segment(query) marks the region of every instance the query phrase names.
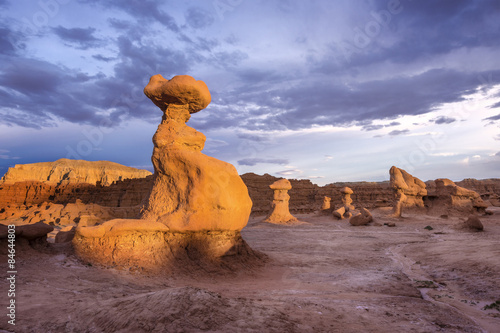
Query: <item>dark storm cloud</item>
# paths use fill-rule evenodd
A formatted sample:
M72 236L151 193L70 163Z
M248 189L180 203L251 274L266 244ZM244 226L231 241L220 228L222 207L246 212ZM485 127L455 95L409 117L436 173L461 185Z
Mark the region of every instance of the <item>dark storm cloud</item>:
M100 117L96 116L89 100L82 99L77 90L86 88L86 83L92 79L84 74L71 71L46 62L30 59L17 59L11 61L9 65L2 69L0 76L0 87L8 94L0 100L2 110L2 121L7 124L38 128L52 125L55 117L61 118L72 122L95 123L100 121ZM90 96L83 95L86 99L90 99Z
M500 10L499 2L495 0L480 0L470 1L466 0L420 1L401 0L396 14L390 14L386 5L392 1L374 1L374 10L366 10L366 14L351 26L351 34L345 35L342 40L332 41L329 46L332 52L319 59L311 56L310 61L313 71L320 73L336 73L344 71L348 72L366 66L386 61L396 63L405 64L439 55L447 54L457 49L480 47L495 47L500 44L500 21L498 17ZM371 35L366 33L368 27L374 25L378 27L377 33ZM395 40L389 44L384 42L386 35ZM380 13L385 13L384 20L376 19Z
M366 122L365 129L370 130L378 129L369 122L379 119L393 119L399 116L424 114L432 111L438 106L444 103L464 101L463 95L472 93L481 84L477 77L478 73L467 73L442 69L435 69L413 76L399 76L383 80L374 80L346 86L335 80L320 78L319 79L304 77L299 84L280 85L279 79L275 83L270 72L270 84L265 80L258 70L244 83L249 83L223 95L218 103L229 107L221 116L217 112L214 118L206 119L206 127L226 127L231 124L251 129L259 130L308 128L314 125L326 125L347 126L356 122ZM241 111L238 106L244 107L245 103L259 106ZM496 71L493 77L498 79L495 83L500 83L500 71Z
M363 66L395 62L409 63L415 60L424 62L434 55L446 53L462 47L491 46L500 44L498 37L499 20L492 19L498 12L498 1L442 1L435 3L416 1L402 1L403 9L400 14L392 16L395 32L383 30L380 34L395 33L395 43L382 45L376 36L370 45L353 55L348 64L332 61L333 54L310 61L308 68L262 68L259 61L253 66L254 56L243 52L250 47L234 48L243 43L238 35L228 32L232 45L228 49L222 36L200 36L183 32L168 11L168 3L152 1L128 1L125 5L119 0L80 0L98 7L126 12L133 18L127 20L112 18L107 21L120 36L110 41L117 50L117 55L109 56L96 53L91 58L105 62L112 62L114 71L111 75L97 75L90 77L76 69L72 70L46 62L16 56L15 35L9 28L0 26L0 53L5 53L7 66L0 68L0 106L18 110L5 120L12 124L21 124L28 113L32 121L25 126L44 126L53 122L53 116L71 121L98 124L103 120L96 113L105 110L114 124L129 118L154 119L158 116L152 105L142 94L142 89L152 75L160 73L167 78L180 74L191 74L193 68L223 69L224 75L234 77L230 90L219 91L206 81L210 88L213 102L205 112L211 115L200 119L193 117L191 122L197 129L240 128L256 130L301 129L317 125L349 126L356 124L368 131L399 125L396 121L386 125L374 125L373 121L395 119L400 116L429 113L443 103L462 101L464 95L473 92L481 83L479 76L491 78L492 84L500 83L500 71L479 72L444 69L431 69L413 76L394 76L381 80L363 78ZM59 26L52 30L60 39L86 49L99 42L94 28L70 28ZM190 8L185 13L186 24L194 31L202 30L213 23L213 15L198 8ZM167 27L167 32L174 42L157 45L147 40L155 21ZM368 8L366 20L373 19ZM348 78L349 85L344 84L343 76ZM446 123L444 119L435 122Z
M271 158L272 159L260 158L248 158L240 160L238 162L239 165L254 166L254 165L263 163L270 164L276 164L280 165L289 164L289 161L285 159Z
M71 45L75 45L79 48L84 50L92 47L96 47L100 45L101 41L93 35L96 29L90 27L88 28L66 28L62 26L59 26L51 29L59 38Z
M408 129L403 129L405 130L394 130L388 133L391 136L396 136L406 134L410 132Z
M454 118L443 116L441 116L437 118L432 120L431 121L438 125L441 124L449 124L454 122L457 120Z
M86 123L98 126L114 126L120 124L123 120L133 118L156 119L158 115L142 92L142 88L148 81L150 76L160 73L170 76L186 73L189 67L188 62L182 52L163 47L143 44L139 41L133 42L125 37L118 39L117 44L120 51L118 61L114 68L114 76L97 75L89 76L77 70L71 70L48 62L20 57L9 57L7 66L0 70L0 92L7 95L0 100L0 105L3 109L2 114L8 114L1 119L4 123L37 128L51 125L58 119L79 123ZM108 116L97 115L97 111L108 110Z
M80 0L80 2L92 4L115 10L123 11L135 18L145 23L153 20L161 24L170 30L176 32L180 31L178 26L173 17L160 8L161 5L168 5L168 2L163 2L151 0L128 0L125 5L122 0Z

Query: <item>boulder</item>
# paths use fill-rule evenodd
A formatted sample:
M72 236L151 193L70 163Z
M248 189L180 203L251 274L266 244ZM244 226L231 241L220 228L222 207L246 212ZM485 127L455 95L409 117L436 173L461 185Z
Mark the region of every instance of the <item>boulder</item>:
M366 225L373 221L373 217L371 213L366 209L365 208L361 208L360 213L357 214L350 218L349 223L354 226L359 226Z
M473 231L483 231L484 229L484 227L478 216L474 215L471 215L463 224L462 228L465 229Z
M68 226L63 228L56 234L54 243L64 243L72 241L75 235L75 230L77 229L73 226Z

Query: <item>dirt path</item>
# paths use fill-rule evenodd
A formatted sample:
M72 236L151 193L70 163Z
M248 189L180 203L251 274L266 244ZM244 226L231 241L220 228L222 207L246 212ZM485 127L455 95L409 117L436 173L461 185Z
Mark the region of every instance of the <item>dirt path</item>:
M335 221L327 217L303 215L298 218L309 223L289 227L261 223L259 218L251 219L241 234L251 247L268 255L269 261L262 267L221 274L198 273L184 276L156 277L83 265L64 247L54 248L48 254L29 250L20 257L18 288L18 332L303 332L499 332L500 312L494 309L483 310L484 306L500 299L498 279L500 275L500 211L482 220L487 231L480 233L466 233L455 230L452 226L460 221L425 217L412 217L397 221L394 229L384 226L352 227L345 221ZM2 320L0 330L11 332L11 328ZM5 291L7 284L2 279L0 289ZM376 220L382 224L390 220L380 217ZM423 229L430 224L434 230Z

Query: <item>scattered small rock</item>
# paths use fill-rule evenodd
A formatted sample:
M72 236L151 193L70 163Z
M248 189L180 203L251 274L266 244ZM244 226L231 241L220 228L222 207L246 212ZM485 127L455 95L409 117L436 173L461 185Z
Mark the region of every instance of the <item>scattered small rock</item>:
M483 231L484 229L484 227L480 220L478 216L474 215L471 215L464 223L462 227L465 229L467 229L473 231Z

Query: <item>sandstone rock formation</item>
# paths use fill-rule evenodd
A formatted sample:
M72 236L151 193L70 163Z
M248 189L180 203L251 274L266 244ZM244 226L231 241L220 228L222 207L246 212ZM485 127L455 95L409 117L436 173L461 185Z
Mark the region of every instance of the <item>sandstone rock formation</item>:
M274 195L272 203L272 212L262 221L266 222L280 224L287 224L297 222L296 218L290 214L289 209L289 201L290 197L288 194L288 192L292 187L289 180L285 179L281 179L268 186L274 191Z
M76 228L73 226L68 226L63 228L56 234L54 243L64 243L72 241L74 237Z
M323 204L322 205L321 210L329 210L331 207L331 198L326 196L325 196L323 200Z
M78 223L82 225L87 225L96 224L108 220L116 218L135 218L139 211L139 207L105 207L95 204L85 204L77 198L75 203L69 203L64 205L47 202L35 205L27 206L6 206L0 210L0 219L6 224L19 224L19 220L24 224L32 224L38 222L43 222L50 225L59 226L74 225Z
M53 227L42 222L32 224L16 226L15 229L15 235L16 241L15 245L18 252L22 247L28 246L35 247L42 245L42 246L46 245L47 238L47 234L54 230ZM8 231L8 226L0 223L0 247L1 245L0 254L7 249Z
M342 195L342 203L346 210L354 210L354 206L352 205L353 199L352 201L351 195L354 193L352 189L348 187L343 187L340 191Z
M198 112L207 106L210 101L210 94L204 82L196 80L189 76L177 76L168 81L160 75L154 75L143 92L163 111L162 121L153 138L154 148L152 158L154 169L153 185L141 211L140 219L132 220L112 220L93 227L78 227L73 242L77 254L85 260L106 266L135 267L151 270L170 267L175 259L188 251L191 258L195 256L208 260L216 260L226 255L250 251L238 232L246 225L250 214L252 203L248 194L247 188L232 165L201 153L206 139L203 134L186 125L191 113Z
M373 221L373 217L371 213L366 209L365 208L361 208L360 213L351 217L349 221L350 224L354 226L359 226L366 225Z
M149 192L153 183L153 176L118 180L107 186L77 182L73 177L78 172L69 172L70 177L63 182L51 183L21 179L15 183L0 182L0 220L12 221L21 219L26 223L34 223L40 221L58 226L64 226L72 223L77 224L79 216L94 215L102 221L113 219L135 218L139 214L142 202ZM394 194L389 182L342 182L319 186L308 180L289 179L293 188L288 192L290 196L289 207L290 214L309 213L321 210L325 196L332 198L331 205L342 202L341 188L348 186L355 192L351 195L352 205L369 209L394 206ZM252 215L267 216L271 210L269 203L273 200L273 192L269 190L269 184L279 179L268 174L262 175L248 173L241 176L248 189L250 197L253 202ZM487 205L500 206L500 179L488 179L482 180L466 179L455 184L478 193ZM426 181L426 188L429 195L425 197L425 205L433 205L426 199L436 192L435 181ZM76 161L74 167L82 170L86 169ZM90 176L80 174L84 180ZM77 200L82 200L77 205ZM464 213L456 213L463 216Z
M327 196L324 196L323 202L321 208L319 212L320 215L330 215L332 210L331 203L331 198Z
M109 185L115 181L132 178L141 178L152 174L148 171L124 166L120 164L107 161L101 161L93 162L81 160L72 160L63 158L53 162L47 162L19 165L9 169L2 179L2 183L11 184L20 181L36 181L55 185L81 183L92 184Z
M426 186L424 182L403 170L393 166L390 170L390 185L394 192L396 199L393 212L395 217L400 217L403 210L417 212L425 213L423 198L427 193Z
M351 195L354 193L352 189L348 187L344 187L340 189L340 191L342 198L342 207L341 207L333 212L333 216L338 219L342 219L349 218L353 215L355 208L352 204L353 200L351 199Z
M153 186L141 213L141 219L159 221L173 231L224 230L240 230L246 225L252 205L247 188L234 167L230 164L205 155L201 153L206 139L203 134L186 125L191 113L197 112L206 107L210 101L210 94L204 82L195 80L189 76L177 76L170 80L166 80L160 75L154 75L143 91L164 113L161 123L153 138L154 147L152 159L155 170Z
M489 192L488 196L488 200L492 206L499 207L500 207L500 196L492 193L490 194Z
M459 186L449 179L442 178L434 180L435 186L434 191L428 194L424 200L430 214L437 215L458 215L478 213L483 214L488 206L481 198L479 194L476 192Z

